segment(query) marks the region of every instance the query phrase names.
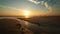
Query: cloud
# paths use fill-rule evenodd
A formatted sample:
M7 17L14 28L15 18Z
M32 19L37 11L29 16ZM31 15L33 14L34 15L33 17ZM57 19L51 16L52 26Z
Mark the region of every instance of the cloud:
M45 2L45 7L48 8L49 6L47 2Z
M52 11L52 7L47 4L49 3L46 2L44 3L46 8L50 11Z
M1 5L0 6L0 16L18 16L22 15L22 11L23 10L19 9L13 7L9 7Z
M22 9L19 9L11 7L6 7L14 10L16 10L20 11Z
M12 7L11 7L0 5L0 7L2 7L4 11L4 7L6 9L8 9L20 11L23 9L19 9Z
M37 4L41 3L37 1L39 0L27 0L36 4Z
M44 1L41 1L41 5L44 5Z
M43 5L48 9L46 10L52 11L52 7L48 4L49 3L47 2L52 0L45 1L47 0L38 1L40 0L29 0L29 1L34 3L38 5L38 4Z
M48 4L48 1L52 1L50 0L46 1L44 0L40 1L38 0L29 0L29 1L38 5L38 4L42 5L46 5L44 6L48 9L46 10L52 11L52 7Z

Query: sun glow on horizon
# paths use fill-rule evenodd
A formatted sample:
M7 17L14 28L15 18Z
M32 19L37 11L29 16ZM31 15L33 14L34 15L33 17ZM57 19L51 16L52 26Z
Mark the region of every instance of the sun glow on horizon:
M25 18L29 18L31 13L29 10L24 10L23 13L24 11L23 15L24 13Z

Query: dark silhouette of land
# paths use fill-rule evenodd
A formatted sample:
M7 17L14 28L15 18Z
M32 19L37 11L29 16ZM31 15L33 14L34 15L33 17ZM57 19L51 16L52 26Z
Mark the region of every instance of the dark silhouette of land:
M25 19L26 18L21 18L19 19L24 20L37 25L40 27L40 31L41 33L54 34L60 34L60 16L36 16L31 18ZM34 32L37 34L38 31ZM39 32L38 34L40 34Z
M29 22L30 24L31 22L30 26L28 25L30 27L26 27L33 32L35 34L60 34L60 16L34 16L36 17L26 18L18 18L17 16L17 20L18 19ZM19 34L21 33L17 31L19 31L17 26L15 25L17 24L21 23L20 22L16 20L10 19L0 19L0 31L2 34L6 34L5 33L8 34ZM4 33L2 33L3 31ZM20 27L19 26L19 28L20 28ZM6 33L7 32L9 33Z
M32 31L31 31L26 28L22 27L22 24L20 24L21 22L15 19L6 18L2 18L1 20L0 18L0 34L28 34L32 34ZM22 32L23 32L24 33L22 33Z

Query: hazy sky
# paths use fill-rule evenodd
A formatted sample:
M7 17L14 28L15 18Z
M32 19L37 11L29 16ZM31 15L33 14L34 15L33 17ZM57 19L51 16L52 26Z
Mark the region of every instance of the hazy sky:
M0 0L0 15L3 14L10 14L8 13L13 14L19 14L23 11L20 10L26 9L30 10L34 10L34 11L39 13L40 12L45 12L50 13L48 12L59 14L60 12L60 0Z

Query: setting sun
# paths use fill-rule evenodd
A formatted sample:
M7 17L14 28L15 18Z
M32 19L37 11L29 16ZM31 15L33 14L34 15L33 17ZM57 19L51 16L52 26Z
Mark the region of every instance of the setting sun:
M31 14L29 10L25 10L23 11L24 13L25 18L29 18L30 14Z

